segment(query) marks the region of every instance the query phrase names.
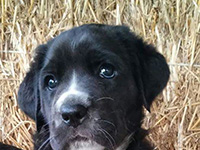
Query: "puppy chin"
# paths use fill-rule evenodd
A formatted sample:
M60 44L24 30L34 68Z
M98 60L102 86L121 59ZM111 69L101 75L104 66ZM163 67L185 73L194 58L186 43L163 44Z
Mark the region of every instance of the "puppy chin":
M78 140L73 142L72 142L69 147L69 150L104 150L105 148L99 144L94 141L88 140L80 140L80 141Z
M56 142L56 140L53 140L50 142L53 149L54 150L105 150L105 147L99 144L93 140L91 139L80 137L79 136L75 137L75 138L68 141L61 147L62 144Z
M54 131L52 134L52 132L50 133L52 137L56 137L50 141L52 149L55 150L104 150L106 146L102 146L106 143L101 143L103 139L96 139L96 136L98 135L94 135L94 131L90 129L95 127L92 127L95 125L94 122L91 122L87 124L82 124L82 125L77 127L77 128L68 127L64 124L61 124L59 127L55 128L52 130L50 131ZM54 135L58 135L59 136L54 136ZM56 130L58 132L55 132ZM100 140L101 142L98 141ZM66 134L63 134L64 133Z

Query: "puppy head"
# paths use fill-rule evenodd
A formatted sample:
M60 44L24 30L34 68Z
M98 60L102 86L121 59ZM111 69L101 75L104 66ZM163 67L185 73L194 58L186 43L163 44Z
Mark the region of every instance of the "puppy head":
M18 97L18 102L22 110L29 116L35 120L39 131L42 127L47 126L50 133L50 143L53 149L65 150L82 149L90 149L98 147L99 150L104 149L115 149L121 146L123 141L135 132L141 126L142 112L142 105L144 105L148 110L154 98L160 93L167 83L169 76L169 70L164 57L160 54L151 46L146 44L132 33L126 26L113 26L92 24L90 25L84 25L64 32L46 44L38 47L36 51L36 55L30 69L20 87Z

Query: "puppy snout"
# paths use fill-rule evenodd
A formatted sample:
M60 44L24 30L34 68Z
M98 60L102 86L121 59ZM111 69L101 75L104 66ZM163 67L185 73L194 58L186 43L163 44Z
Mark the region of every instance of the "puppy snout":
M82 123L85 118L87 114L88 108L80 104L74 105L69 105L63 104L61 107L60 111L61 113L62 119L67 125L71 126L76 127Z

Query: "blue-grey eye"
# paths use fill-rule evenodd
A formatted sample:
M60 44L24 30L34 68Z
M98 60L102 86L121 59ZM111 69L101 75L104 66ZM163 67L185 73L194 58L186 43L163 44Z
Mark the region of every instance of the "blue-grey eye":
M101 78L110 79L115 77L116 76L116 72L114 66L110 64L104 64L100 67L100 71L99 75Z
M45 83L48 89L50 90L54 89L57 85L57 81L53 75L48 75L45 79Z

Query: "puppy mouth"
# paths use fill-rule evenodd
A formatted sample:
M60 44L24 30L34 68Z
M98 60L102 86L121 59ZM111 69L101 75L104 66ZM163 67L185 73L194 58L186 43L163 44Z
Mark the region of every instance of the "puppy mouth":
M69 140L69 142L81 141L85 141L89 140L89 138L82 136L78 135Z
M114 145L115 145L113 141L109 141L109 143L107 138L110 138L110 136L113 136L111 132L111 128L113 131L113 125L110 125L109 123L109 127L106 123L106 132L105 134L102 130L101 132L100 129L105 127L105 123L104 125L103 123L98 121L97 117L94 118L86 119L83 123L76 127L71 126L67 126L67 125L63 123L59 126L54 129L53 127L51 131L55 131L51 133L58 135L55 139L56 143L60 143L61 140L62 145L66 145L64 147L65 150L67 146L69 148L66 150L87 150L85 149L92 150L104 150L106 146L107 147L110 147L108 148L113 149ZM109 137L107 137L107 134L109 134ZM67 131L66 134L65 133L64 135L65 131ZM112 140L114 139L110 139L108 140ZM97 149L95 148L96 146L97 148ZM106 139L105 137L106 135Z
M94 137L88 134L83 132L82 134L81 131L74 131L76 132L72 135L70 137L68 140L68 144L69 148L67 149L72 150L87 150L85 149L92 150L103 150L106 148L96 141Z
M77 133L77 134L72 135L69 139L69 143L71 143L79 141L85 141L92 140L92 138L88 136L80 134Z
M59 134L62 136L56 136L53 141L55 141L52 143L55 148L60 145L62 145L64 146L60 149L63 150L99 150L105 150L105 146L104 139L101 138L103 137L99 137L97 133L90 129L86 128L68 128L68 132L64 137L63 134ZM60 133L64 133L63 129Z
M92 150L105 150L105 147L97 143L93 140L86 137L76 136L76 137L70 140L68 144L69 144L69 150L87 150L85 149Z
M93 131L89 128L85 128L85 127L78 126L77 128L69 127L68 130L67 128L68 132L65 137L61 136L65 139L66 137L67 143L70 143L79 142L82 141L82 142L89 141L94 141L94 139L95 135L93 135ZM62 133L66 132L62 130L60 133ZM60 134L62 135L64 134Z
M78 135L74 137L70 139L69 138L68 144L70 145L74 145L76 143L85 143L89 141L90 141L90 139L86 137Z

